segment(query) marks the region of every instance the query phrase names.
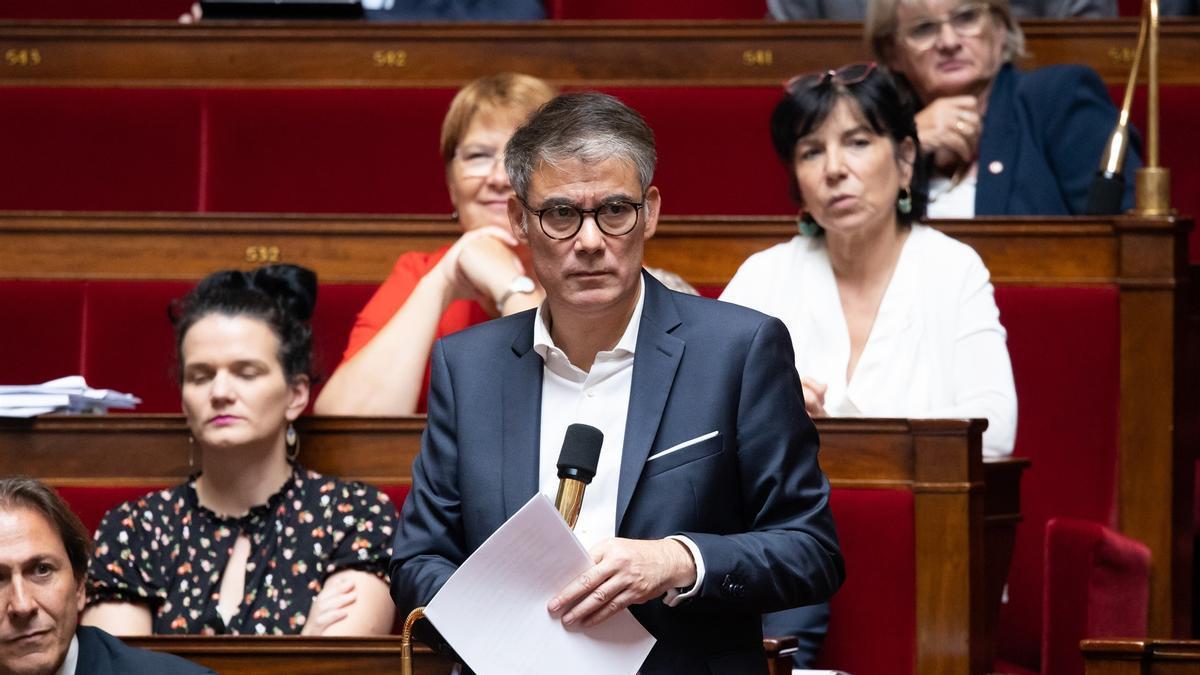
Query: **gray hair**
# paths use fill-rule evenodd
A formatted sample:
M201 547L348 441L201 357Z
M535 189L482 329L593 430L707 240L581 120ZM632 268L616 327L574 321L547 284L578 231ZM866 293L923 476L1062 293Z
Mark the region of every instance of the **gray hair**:
M636 169L643 193L652 182L657 157L653 132L641 115L614 97L598 92L582 92L561 95L548 102L514 133L505 150L505 163L510 182L517 196L525 201L533 175L540 165L556 166L566 160L576 160L590 165L615 157L627 161Z
M878 62L890 67L894 64L895 37L898 28L897 9L900 4L914 5L919 0L869 0L864 25L864 37ZM1005 33L1002 51L1002 57L1006 63L1026 55L1024 34L1012 13L1009 0L982 0L987 4L992 12L1001 18L1005 26Z

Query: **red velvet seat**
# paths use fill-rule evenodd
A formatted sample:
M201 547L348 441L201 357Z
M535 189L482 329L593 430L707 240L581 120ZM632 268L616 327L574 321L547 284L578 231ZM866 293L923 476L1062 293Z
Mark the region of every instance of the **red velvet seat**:
M818 658L818 667L841 670L859 675L903 675L913 673L916 651L916 567L913 495L908 491L834 488L831 494L831 504L846 565L846 579L831 603L831 621L828 634Z
M659 160L654 183L662 190L664 213L696 215L727 214L795 214L797 207L790 197L788 171L775 156L769 136L769 118L774 107L782 97L782 89L773 87L706 87L702 88L605 88L644 116L655 133Z
M18 0L0 0L0 18L13 20L46 19L92 20L97 19L139 19L174 20L189 9L194 0L56 0L40 1Z
M208 93L208 123L207 186L201 209L206 211L330 213L448 213L453 209L448 198L438 145L442 120L455 89L296 89L292 90L216 90Z
M321 284L316 309L312 320L314 361L313 366L317 381L311 397L314 402L322 383L327 380L339 364L357 314L366 304L376 289L375 284Z
M170 302L185 295L195 283L188 281L52 281L0 280L0 316L6 317L6 330L0 332L0 353L26 357L0 359L0 384L29 384L79 372L93 386L127 391L144 399L135 412L180 412L179 390L175 374L174 333L166 312ZM313 320L314 364L317 381L313 399L322 382L338 364L355 316L376 288L374 284L322 284Z
M171 301L184 295L195 284L182 281L95 281L88 284L84 331L84 347L81 359L81 371L92 386L114 389L138 395L143 401L136 412L180 412L180 395L175 373L175 346L173 328L168 318L167 307Z
M5 88L0 109L0 147L4 148L5 161L0 164L0 210L23 210L195 211L198 207L197 188L200 177L200 142L201 92L184 89Z
M1019 408L1016 455L1033 459L1022 483L1023 522L1018 529L1005 603L1001 609L997 650L1003 661L1028 671L1068 675L1083 673L1083 662L1077 638L1146 633L1144 606L1117 612L1119 606L1104 601L1114 589L1125 596L1139 596L1135 589L1146 584L1146 578L1134 573L1087 589L1089 607L1105 615L1078 626L1079 614L1072 609L1079 597L1062 591L1061 577L1051 578L1047 571L1053 552L1071 548L1055 537L1069 537L1072 529L1047 527L1053 519L1081 521L1115 546L1136 549L1139 545L1108 529L1114 527L1119 396L1119 363L1118 294L1114 287L1060 288L1000 287L996 293L1014 367ZM1085 555L1071 559L1080 577L1098 573Z
M50 281L4 280L0 282L0 315L5 326L0 332L0 384L32 384L79 372L79 361L82 345L82 324L85 281Z
M546 0L547 16L553 19L651 19L764 19L767 13L765 0L693 0L689 2L641 2L634 0Z

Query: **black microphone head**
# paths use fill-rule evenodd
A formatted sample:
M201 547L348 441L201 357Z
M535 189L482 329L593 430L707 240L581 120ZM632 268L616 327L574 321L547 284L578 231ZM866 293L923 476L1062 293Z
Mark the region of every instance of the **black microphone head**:
M1103 171L1098 171L1095 175L1089 189L1085 210L1086 215L1116 215L1121 213L1121 207L1125 192L1125 180L1123 175L1119 173L1110 173Z
M557 465L559 479L570 478L588 484L595 476L604 435L599 429L585 424L575 423L567 428Z

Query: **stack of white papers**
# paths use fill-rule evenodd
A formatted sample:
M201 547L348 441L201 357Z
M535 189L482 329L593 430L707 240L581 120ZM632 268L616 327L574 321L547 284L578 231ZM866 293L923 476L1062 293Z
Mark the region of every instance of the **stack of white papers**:
M626 608L595 627L568 630L546 610L551 598L592 565L591 558L544 494L538 494L496 531L456 570L426 607L425 614L462 659L479 675L519 673L526 675L616 675L636 673L656 642Z
M103 413L112 408L131 409L142 401L134 395L103 389L90 388L81 375L72 375L37 385L0 385L0 417L31 417L52 412Z

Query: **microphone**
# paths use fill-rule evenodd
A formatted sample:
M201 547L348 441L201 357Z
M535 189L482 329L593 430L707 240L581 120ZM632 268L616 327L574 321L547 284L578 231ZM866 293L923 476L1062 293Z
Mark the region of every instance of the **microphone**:
M1145 50L1148 29L1147 16L1143 15L1139 37L1117 122L1109 138L1096 173L1090 186L1084 213L1091 215L1112 215L1121 213L1121 202L1124 194L1125 180L1122 172L1130 142L1130 134L1129 123L1134 93L1142 55Z
M1121 213L1121 204L1125 190L1125 179L1122 172L1129 144L1128 111L1123 110L1119 122L1110 137L1098 169L1089 188L1085 212L1089 215L1112 215Z
M576 423L567 428L557 465L560 483L554 505L572 530L578 518L582 503L585 489L595 475L603 440L603 433L598 429L588 425Z

